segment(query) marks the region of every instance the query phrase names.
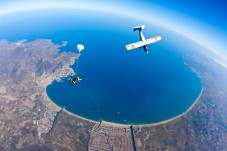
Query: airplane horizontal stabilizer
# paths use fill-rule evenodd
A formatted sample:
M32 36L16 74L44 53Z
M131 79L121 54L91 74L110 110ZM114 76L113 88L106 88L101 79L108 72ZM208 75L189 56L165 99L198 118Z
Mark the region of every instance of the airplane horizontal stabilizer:
M145 25L141 25L141 26L134 27L133 30L134 31L139 30L143 30L145 27Z

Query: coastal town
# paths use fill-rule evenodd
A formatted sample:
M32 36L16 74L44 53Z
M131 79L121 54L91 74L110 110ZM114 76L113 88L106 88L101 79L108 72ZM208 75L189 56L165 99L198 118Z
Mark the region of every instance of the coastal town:
M100 121L92 121L73 114L62 108L54 104L48 97L46 93L46 87L54 81L75 73L70 67L78 56L73 53L59 53L59 49L66 45L66 41L59 45L53 44L51 40L45 40L41 39L30 42L21 41L15 42L9 42L5 40L0 41L0 76L1 83L0 84L0 150L4 151L11 150L31 150L35 151L42 150L46 151L53 150L77 150L82 151L87 150L91 151L100 150L139 150L137 151L166 150L174 151L181 150L204 150L208 151L219 150L225 151L227 147L227 117L222 115L227 115L227 89L227 80L226 76L227 72L223 67L216 64L210 59L200 55L186 55L182 57L184 61L198 76L202 80L203 88L195 103L182 115L167 121L145 125L125 125Z
M88 149L89 151L106 150L114 150L131 151L136 150L133 145L132 138L134 139L134 134L133 136L130 127L127 125L119 125L117 126L113 124L101 121L100 123L96 123L92 129L92 130L90 133L90 139L88 145Z

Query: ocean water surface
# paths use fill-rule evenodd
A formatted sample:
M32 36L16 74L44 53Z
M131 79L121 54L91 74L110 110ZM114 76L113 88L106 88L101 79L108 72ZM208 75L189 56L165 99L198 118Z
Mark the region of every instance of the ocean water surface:
M66 78L62 78L62 82L53 81L46 89L48 95L53 102L62 107L65 106L67 110L75 114L94 120L103 119L107 121L128 124L144 124L157 122L169 119L186 111L194 102L198 96L202 87L201 80L197 77L196 73L192 72L189 67L184 64L181 54L179 53L179 49L188 49L184 43L178 43L174 38L175 35L169 31L152 24L147 24L143 32L146 38L158 35L162 36L162 41L148 46L150 55L146 55L142 49L137 49L133 51L126 51L125 45L134 42L139 41L138 33L132 31L132 26L136 26L141 23L132 19L126 23L125 18L102 16L97 18L100 14L86 15L82 17L79 13L59 15L55 18L51 17L55 12L49 12L43 16L39 14L36 18L27 17L17 22L17 27L8 23L7 27L0 27L5 30L0 37L2 39L7 39L13 41L24 39L33 40L41 38L51 39L56 43L63 41L68 41L68 45L60 50L63 51L69 51L77 53L76 45L81 42L85 47L76 63L72 67L75 71L77 70L76 76L79 76L84 79L78 84L73 84Z

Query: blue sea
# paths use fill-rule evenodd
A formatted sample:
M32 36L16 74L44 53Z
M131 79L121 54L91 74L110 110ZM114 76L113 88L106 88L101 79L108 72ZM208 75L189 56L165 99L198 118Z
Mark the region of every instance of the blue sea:
M67 110L78 115L94 120L99 120L101 119L112 122L128 124L144 124L162 121L176 116L186 111L194 102L198 96L202 88L201 80L197 77L196 73L192 72L188 66L184 64L182 57L180 53L181 49L187 50L187 39L183 42L179 43L175 37L176 35L169 31L152 24L116 16L108 16L100 14L86 14L82 16L79 12L72 13L62 13L53 18L55 12L46 12L42 15L39 13L34 12L35 17L29 17L29 15L24 15L21 20L6 23L0 27L1 32L0 38L15 41L22 39L26 39L29 41L42 38L47 39L52 39L54 43L58 44L62 41L68 41L68 45L60 50L62 51L78 53L75 46L79 43L83 44L85 47L75 64L71 66L77 72L76 75L84 79L79 84L73 84L67 79L70 77L62 78L62 82L53 81L53 83L47 87L47 94L53 102L62 107L65 106ZM133 32L132 27L145 23L147 27L143 30L144 36L148 38L158 35L162 36L162 41L148 46L149 53L147 56L142 49L137 49L133 51L126 51L125 45L139 40L138 32Z

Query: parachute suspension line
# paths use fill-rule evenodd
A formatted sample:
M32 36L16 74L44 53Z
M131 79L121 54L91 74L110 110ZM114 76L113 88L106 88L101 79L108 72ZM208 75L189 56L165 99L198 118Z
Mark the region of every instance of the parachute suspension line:
M76 67L76 73L75 73L77 76L79 63L79 58L78 56L76 63L77 64ZM80 57L80 53L79 51L79 55Z
M80 53L84 48L85 47L81 44L79 44L77 45L77 49L79 52L79 57L77 59L76 72L75 74L77 75L78 71L79 62L79 58L81 54Z

